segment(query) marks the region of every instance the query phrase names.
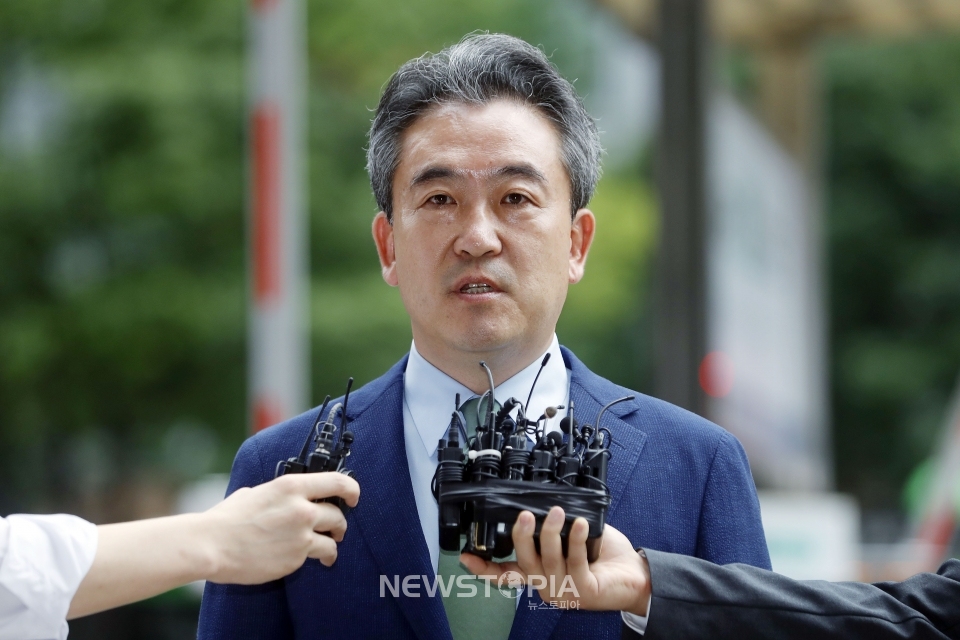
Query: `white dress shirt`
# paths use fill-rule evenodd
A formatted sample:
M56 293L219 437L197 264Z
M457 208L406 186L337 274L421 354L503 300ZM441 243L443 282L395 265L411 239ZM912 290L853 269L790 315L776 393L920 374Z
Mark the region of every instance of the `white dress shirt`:
M69 515L12 515L7 518L0 518L0 640L65 640L68 633L66 618L70 604L81 582L91 567L97 549L98 537L96 526L78 517Z
M438 464L437 451L440 438L445 438L455 409L455 397L459 392L461 404L478 395L431 364L418 352L414 343L411 347L404 377L404 430L405 446L413 491L424 536L435 573L439 562L439 539L438 506L431 490L431 483ZM565 366L555 334L549 349L550 359L540 376L526 412L528 417L538 418L548 406L569 405L570 372ZM501 403L512 397L525 403L545 353L524 369L496 387L496 399ZM645 631L647 618L625 613L623 617L627 624L640 633ZM560 421L566 414L566 407L546 423L546 432L558 431Z

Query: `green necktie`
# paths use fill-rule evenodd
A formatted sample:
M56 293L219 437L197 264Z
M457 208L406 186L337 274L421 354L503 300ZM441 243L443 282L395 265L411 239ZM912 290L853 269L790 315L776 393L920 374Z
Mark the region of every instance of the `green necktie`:
M494 582L488 588L485 580L476 578L459 563L459 552L446 552L441 549L438 566L438 578L446 584L451 579L455 583L442 600L454 640L507 640L516 611L516 598L512 595L505 595L498 590L498 585ZM460 407L465 419L468 439L474 437L478 425L478 410L479 398L471 398ZM469 598L470 589L458 589L458 584L472 584L476 589L476 594ZM479 412L485 420L487 404L486 399ZM493 410L498 411L501 406L495 402ZM461 549L466 539L461 536ZM470 576L468 580L458 576ZM458 592L465 597L457 597Z

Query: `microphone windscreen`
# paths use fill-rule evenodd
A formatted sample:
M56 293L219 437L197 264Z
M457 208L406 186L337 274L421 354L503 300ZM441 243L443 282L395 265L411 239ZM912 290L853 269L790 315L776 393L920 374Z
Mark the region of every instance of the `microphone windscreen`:
M563 438L559 432L553 431L548 434L547 439L552 445L556 447L560 447L563 443Z
M560 430L564 433L569 435L571 431L570 426L571 422L571 418L568 416L562 419L560 423ZM574 428L578 427L579 423L574 419L573 422Z
M548 419L552 419L558 414L558 410L555 406L549 406L545 409L544 414Z

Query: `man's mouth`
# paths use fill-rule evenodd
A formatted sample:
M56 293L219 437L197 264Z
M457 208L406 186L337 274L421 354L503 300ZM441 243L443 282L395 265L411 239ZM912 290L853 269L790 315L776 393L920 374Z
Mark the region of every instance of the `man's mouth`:
M469 283L460 288L460 292L466 294L478 294L491 293L495 290L491 285L483 283Z

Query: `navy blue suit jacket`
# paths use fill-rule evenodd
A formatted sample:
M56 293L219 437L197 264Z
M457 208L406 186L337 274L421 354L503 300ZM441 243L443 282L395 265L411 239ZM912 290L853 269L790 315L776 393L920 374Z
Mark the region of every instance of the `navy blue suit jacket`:
M202 603L198 639L268 640L292 638L434 638L448 640L451 636L440 596L393 597L381 584L381 577L434 576L418 515L405 454L402 405L406 356L384 375L351 394L348 411L355 438L348 466L354 470L362 491L359 505L349 513L347 534L338 547L338 559L331 569L310 558L299 570L281 580L257 586L207 584ZM755 488L743 448L731 434L696 415L649 397L636 394L636 400L615 405L603 419L613 438L608 484L612 498L606 521L626 535L636 546L695 556L720 564L738 562L769 569L770 565ZM621 622L618 612L563 611L546 607L536 594L521 597L510 640L558 638L620 638ZM277 461L297 455L318 414L315 409L249 438L235 458L228 493L272 479ZM595 416L605 402L633 393L590 372L570 351L563 349L564 360L571 373L570 395L580 416Z

